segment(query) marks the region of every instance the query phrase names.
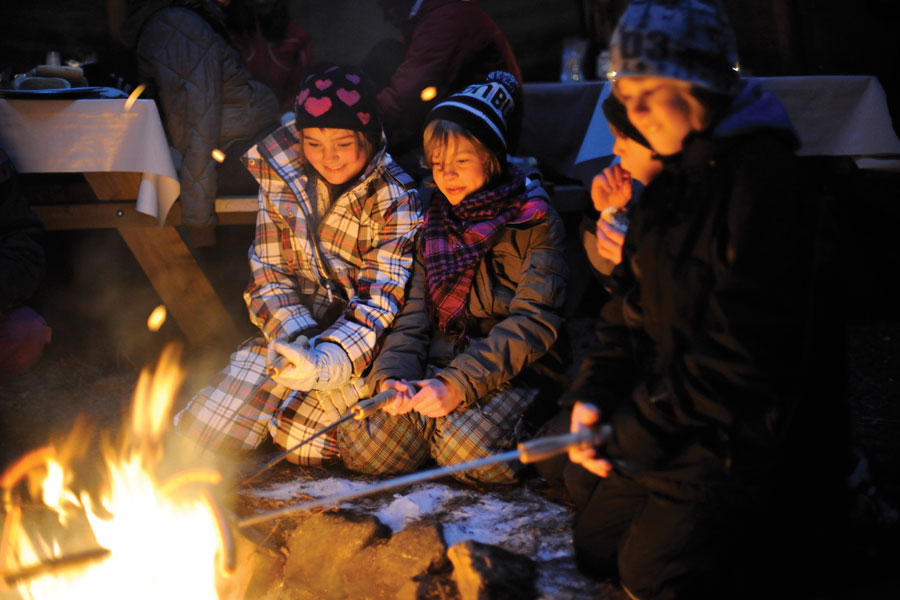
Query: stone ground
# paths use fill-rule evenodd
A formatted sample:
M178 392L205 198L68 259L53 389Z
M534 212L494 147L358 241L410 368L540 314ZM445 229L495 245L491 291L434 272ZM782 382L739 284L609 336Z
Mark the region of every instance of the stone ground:
M25 452L69 431L77 415L85 415L100 427L115 430L130 399L140 368L154 362L166 342L181 338L175 325L168 323L155 335L146 330L145 320L159 300L116 232L94 232L53 232L48 238L49 266L46 282L34 302L52 324L55 336L44 358L31 372L0 385L0 469ZM849 385L854 441L867 460L866 478L858 483L860 491L847 567L855 586L847 598L900 598L900 577L888 551L898 546L896 507L900 507L900 438L897 434L900 417L900 322L895 295L886 294L896 270L882 272L876 280L857 276L851 324L848 331ZM237 319L245 318L240 292L246 277L245 252L253 233L249 227L221 228L219 245L198 253L198 258ZM188 348L183 356L188 375L179 403L201 386L226 359L231 346L202 351ZM599 597L615 599L615 592L584 585L568 560L556 565L557 572L566 575L575 588L546 592L545 598L573 599ZM271 477L289 477L294 471L281 469ZM518 494L523 497L537 493L525 485ZM569 509L564 501L558 502L563 520ZM538 526L532 535L545 534Z

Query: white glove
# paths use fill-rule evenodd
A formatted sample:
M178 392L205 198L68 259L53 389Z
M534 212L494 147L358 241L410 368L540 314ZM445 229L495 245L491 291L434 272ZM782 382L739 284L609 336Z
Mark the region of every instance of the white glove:
M277 337L268 342L266 357L267 373L273 374L277 374L289 365L284 356L275 349L275 345L279 343L284 344L291 344L286 337ZM299 335L292 344L304 348L308 348L308 340L307 336Z
M289 344L276 340L272 344L273 349L287 360L289 365L272 376L276 382L288 388L303 391L309 391L313 389L328 390L340 387L347 383L352 373L352 364L346 352L337 344L324 342L311 349L306 348L304 344Z
M307 397L318 402L321 409L328 415L329 421L333 422L338 420L350 407L354 405L363 397L369 397L368 391L362 379L353 378L344 385L332 390L312 390Z

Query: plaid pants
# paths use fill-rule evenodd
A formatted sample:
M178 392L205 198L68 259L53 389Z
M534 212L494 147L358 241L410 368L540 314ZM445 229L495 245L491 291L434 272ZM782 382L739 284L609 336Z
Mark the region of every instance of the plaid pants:
M275 444L285 449L293 446L332 422L320 407L314 393L299 392L279 385L266 374L266 344L263 337L250 338L231 355L229 365L215 376L211 384L201 390L175 418L175 429L208 450L225 453L247 451L257 447L270 433ZM314 465L335 461L339 458L334 432L315 439L287 457L290 462L303 465Z
M421 466L430 456L441 466L452 465L492 455L510 448L517 442L515 431L520 417L537 396L537 389L509 388L493 392L477 404L464 409L458 409L443 418L430 418L413 411L404 415L393 416L381 410L363 421L350 420L339 427L337 441L344 464L350 469L370 475L381 475L411 472ZM467 483L512 483L516 481L516 470L511 463L500 463L454 474L455 478Z

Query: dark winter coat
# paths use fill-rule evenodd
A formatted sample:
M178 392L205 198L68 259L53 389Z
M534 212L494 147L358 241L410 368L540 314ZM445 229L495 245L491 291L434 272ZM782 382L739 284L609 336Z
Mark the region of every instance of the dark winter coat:
M521 74L511 47L500 28L471 0L424 0L417 14L410 23L408 31L404 32L407 44L405 57L392 76L390 84L377 95L378 109L392 149L399 143L420 143L426 115L437 102L473 83L481 82L492 70L504 70L513 74L521 82ZM436 87L436 96L431 102L425 102L420 98L421 91L430 86Z
M625 242L622 263L612 272L618 289L602 311L595 350L585 362L570 398L594 402L614 424L615 436L607 452L670 493L686 481L723 482L732 473L765 469L783 445L785 433L814 366L809 364L810 314L813 280L815 202L799 180L794 152L797 143L786 114L776 99L755 84L745 83L739 96L709 131L687 137L682 152L666 159L663 172L647 187L633 214Z
M469 405L529 370L540 370L539 359L553 360L548 354L559 336L563 325L562 311L568 270L563 255L565 232L559 215L550 207L546 216L532 221L507 224L493 247L477 267L469 297L469 344L459 353L454 346L454 339L441 333L430 319L424 298L425 282L424 267L418 254L408 298L373 365L369 378L374 384L387 378L415 380L424 377L426 362L443 368L437 373L463 393L463 405ZM535 387L533 379L525 384Z
M191 227L213 227L217 222L214 205L217 192L217 164L210 155L215 148L228 153L230 144L243 141L247 143L279 125L279 107L273 92L250 76L238 51L228 42L221 15L214 3L200 0L152 0L127 20L122 29L122 40L135 50L142 79L151 81L161 107L169 144L175 151L181 187L182 223Z

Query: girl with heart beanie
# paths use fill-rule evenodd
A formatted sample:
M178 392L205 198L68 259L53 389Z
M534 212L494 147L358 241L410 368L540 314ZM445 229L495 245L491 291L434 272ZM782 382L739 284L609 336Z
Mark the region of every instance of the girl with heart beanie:
M260 185L256 236L249 252L251 280L244 294L252 322L259 328L259 335L245 342L232 356L230 363L176 418L177 429L206 447L221 451L245 451L255 448L270 434L277 446L288 447L329 424L365 392L361 379L371 362L380 339L403 304L412 269L414 236L422 220L422 210L412 181L387 154L371 88L358 68L322 64L308 75L295 101L295 120L273 132L245 155L245 163ZM294 463L319 464L339 457L333 436L322 436L288 457Z

